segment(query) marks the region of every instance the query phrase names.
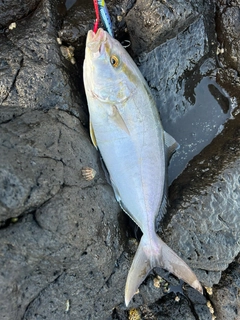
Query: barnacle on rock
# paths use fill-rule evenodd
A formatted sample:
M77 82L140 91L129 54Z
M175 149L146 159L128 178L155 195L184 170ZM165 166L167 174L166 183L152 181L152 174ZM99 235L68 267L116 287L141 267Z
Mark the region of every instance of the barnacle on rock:
M131 320L141 320L141 316L140 313L137 309L133 308L134 309L129 310L129 315L128 319Z
M75 48L71 46L68 47L66 46L61 45L60 48L61 52L65 59L69 60L72 64L75 64L76 62L74 56L74 52Z
M95 175L96 175L96 171L92 168L88 167L84 167L83 169L82 167L82 172L81 170L83 178L88 181L94 179Z

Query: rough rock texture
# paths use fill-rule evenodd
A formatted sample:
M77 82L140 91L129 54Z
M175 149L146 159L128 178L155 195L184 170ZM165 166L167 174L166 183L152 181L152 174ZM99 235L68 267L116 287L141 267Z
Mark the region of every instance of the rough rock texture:
M140 59L140 69L154 93L161 116L174 122L186 112L191 106L191 104L184 95L185 88L179 84L179 78L183 76L183 73L189 71L194 68L199 61L206 55L209 50L208 43L206 40L207 35L205 30L203 17L201 17L188 27L187 31L179 33L178 37L171 39L162 45L157 47L147 54L143 54ZM197 29L199 32L197 39L196 37ZM169 59L169 52L171 52L171 59ZM170 90L173 95L168 95ZM174 89L178 86L178 90ZM183 108L179 107L183 104Z
M0 148L1 157L0 174L0 221L4 221L12 217L17 217L22 214L34 210L58 193L62 185L78 185L81 180L81 170L83 166L90 166L97 167L96 160L96 153L89 143L89 139L81 127L79 127L79 120L59 110L53 110L46 112L36 110L31 112L26 112L12 120L1 124L0 129L2 140ZM80 136L86 137L80 144L78 141ZM83 152L85 155L83 159Z
M239 290L240 292L240 257L238 256L236 260L230 265L227 271L223 272L222 277L219 283L213 287L213 294L212 301L216 311L216 316L218 320L223 320L228 319L237 320L239 319L240 301Z
M41 0L23 0L17 1L5 0L0 2L0 29L7 26L12 22L15 22L20 19L26 16L34 10L35 10L40 1Z
M160 44L166 41L166 39L171 38L175 36L186 28L195 20L197 16L203 12L203 1L192 1L188 2L180 0L174 1L154 1L137 0L132 11L131 9L126 18L127 26L130 33L131 44L134 51L140 53L149 51ZM136 29L136 21L138 21L138 25Z
M63 18L58 8L62 1L45 0L40 2L35 10L13 1L11 10L18 4L13 15L14 19L20 19L19 12L24 12L15 29L0 34L0 219L0 314L2 320L83 319L192 319L211 320L211 313L207 305L208 294L201 295L179 281L161 269L153 270L140 288L140 293L135 296L128 310L124 305L124 288L127 274L138 244L132 237L133 232L126 217L121 211L114 197L111 187L107 184L98 153L91 144L87 127L87 108L84 98L82 84L82 63L83 51L76 55L77 64L73 65L63 57L56 39L60 30L75 37L65 38L66 44L83 43L84 35L94 14L89 5L89 11L80 11L78 1L66 16L65 23L61 24ZM159 234L195 271L204 285L210 286L215 284L211 300L219 319L233 319L239 317L239 259L232 263L240 250L239 236L240 188L239 108L236 108L221 134L191 162L187 168L170 188L170 209L160 225ZM133 54L138 57L152 90L161 97L164 111L166 101L171 97L174 105L185 92L179 90L177 78L187 81L190 70L195 69L209 70L205 65L214 64L207 54L211 51L214 31L209 32L208 15L202 14L211 3L175 1L139 1L125 1L120 4L112 0L109 4L109 10L114 17L115 35L119 28L125 28L125 16L131 40ZM228 91L231 96L232 107L239 102L239 80L235 69L220 69L217 75L219 81ZM160 61L157 53L159 44L164 53L165 78L170 86L151 82L150 67L153 73ZM97 171L95 178L89 181L84 180L81 172L84 167L90 167ZM165 110L177 120L184 115L183 109L174 108L180 113ZM82 29L76 28L73 11L81 18ZM0 16L5 14L0 3ZM224 292L224 304L220 303ZM189 46L194 47L190 55Z
M240 24L239 20L240 14L240 1L232 1L228 2L222 1L217 1L217 14L216 25L218 33L218 38L220 46L218 50L218 60L221 67L217 73L217 79L218 83L226 89L231 95L233 97L232 102L235 105L239 104L239 100L235 97L239 97L240 83L240 79L239 75L240 67L239 57L240 43L239 36Z
M83 58L83 54L85 47L85 40L87 31L92 28L96 17L93 9L93 5L91 1L76 1L70 8L67 12L62 24L61 29L58 34L61 39L63 43L74 46L76 50L76 55L81 59ZM108 11L111 17L113 30L116 35L124 40L128 37L126 32L127 30L125 18L130 9L133 7L135 0L125 0L121 1L115 0L111 0L107 2Z
M0 101L2 106L11 107L9 106L35 109L36 108L46 109L53 108L57 108L69 111L77 115L81 114L82 121L87 121L80 106L82 105L81 98L77 95L73 94L71 88L74 88L71 77L61 62L62 58L57 41L57 30L59 23L57 19L57 14L53 12L53 6L52 2L43 1L32 15L23 20L17 22L17 28L9 31L6 36L0 37L1 47L3 43L3 49L0 54L2 66L0 73L1 77L0 92ZM74 75L74 68L72 72Z
M79 48L82 52L84 49L85 41L85 37L88 30L92 28L95 15L93 9L93 3L89 1L82 2L84 3L75 2L72 7L68 10L67 14L63 22L62 27L58 34L62 41L69 44L74 45L75 48Z
M108 289L108 282L120 253L121 247L116 213L119 209L113 197L109 186L99 184L91 187L70 186L63 187L60 192L38 209L36 213L32 213L19 220L19 222L1 231L0 243L2 256L0 261L1 267L1 319L51 319L62 319L67 309L67 301L70 301L71 312L67 318L76 319L80 315L86 320L91 313L91 318L105 318L112 313L109 305L114 306L108 295L102 294ZM123 284L117 283L117 290L123 291Z
M217 25L218 31L218 37L222 51L220 58L223 63L227 63L228 67L240 71L240 57L239 59L240 43L239 35L240 31L240 3L237 1L230 1L228 5L219 5L218 12L218 21Z
M178 247L181 252L188 255L189 264L193 263L192 267L198 267L197 274L204 284L209 287L218 282L221 275L221 271L225 270L237 255L240 250L239 232L240 214L240 194L239 190L240 176L240 128L239 124L240 119L239 115L233 120L229 121L222 133L213 140L211 144L207 147L196 157L191 161L186 169L173 184L170 189L171 200L171 206L168 217L166 217L167 225L167 231L162 227L164 233L172 235L168 240L174 248ZM171 219L169 223L169 216Z

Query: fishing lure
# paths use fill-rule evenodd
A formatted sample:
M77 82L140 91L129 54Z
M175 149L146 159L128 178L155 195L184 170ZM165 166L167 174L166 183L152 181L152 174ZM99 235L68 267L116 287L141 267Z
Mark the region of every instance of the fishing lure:
M111 20L106 4L104 0L97 0L100 13L101 19L107 31L112 37L114 36L113 33Z
M112 25L110 17L106 4L104 0L93 0L95 10L96 18L96 19L93 30L95 34L97 32L99 23L100 21L100 17L108 33L113 37L113 32Z

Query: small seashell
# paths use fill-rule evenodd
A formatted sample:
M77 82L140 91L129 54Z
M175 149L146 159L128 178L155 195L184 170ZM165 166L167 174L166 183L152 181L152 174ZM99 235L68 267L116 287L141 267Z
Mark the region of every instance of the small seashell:
M12 22L9 26L9 30L12 30L16 28L16 22Z
M94 179L95 175L96 175L96 171L92 168L88 167L84 167L81 172L82 172L82 174L83 178L87 181Z
M56 39L58 44L61 45L62 43L62 41L60 37L57 37Z
M70 60L71 63L74 64L76 63L76 61L74 57L73 56Z
M217 47L217 53L216 51L217 55L222 54L225 52L224 48L221 48Z
M131 320L141 320L141 316L139 311L136 309L134 308L129 310L129 315L128 319Z
M162 279L158 274L153 280L153 283L156 288L160 288L161 287L161 283L162 283L166 280Z
M70 300L66 300L66 307L65 312L69 312L70 306Z

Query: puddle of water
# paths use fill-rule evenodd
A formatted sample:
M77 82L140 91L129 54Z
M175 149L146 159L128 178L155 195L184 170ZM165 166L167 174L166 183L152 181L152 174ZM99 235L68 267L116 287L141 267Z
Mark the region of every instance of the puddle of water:
M78 10L80 9L85 10L87 8L92 8L93 14L94 12L94 5L92 0L65 0L65 6L67 10L70 10L74 5Z
M206 146L212 141L214 137L222 131L224 124L231 116L231 103L229 98L225 94L221 87L215 82L215 78L208 77L203 77L194 90L194 93L192 97L188 96L188 101L193 100L192 108L184 115L175 122L168 121L168 119L163 119L162 121L164 126L170 134L174 136L180 145L180 147L172 157L169 167L169 183L171 183L184 169L189 161L196 155Z
M201 18L191 25L188 30L178 34L176 37L169 40L148 53L141 55L139 61L140 65L140 69L147 81L153 93L161 118L164 129L176 139L180 146L173 156L170 162L168 171L169 179L169 185L182 172L192 158L203 150L223 128L224 123L231 117L232 106L230 99L220 86L216 83L215 74L217 69L215 57L210 57L209 44L203 19Z
M66 0L65 3L66 9L68 10L78 1L74 0Z

